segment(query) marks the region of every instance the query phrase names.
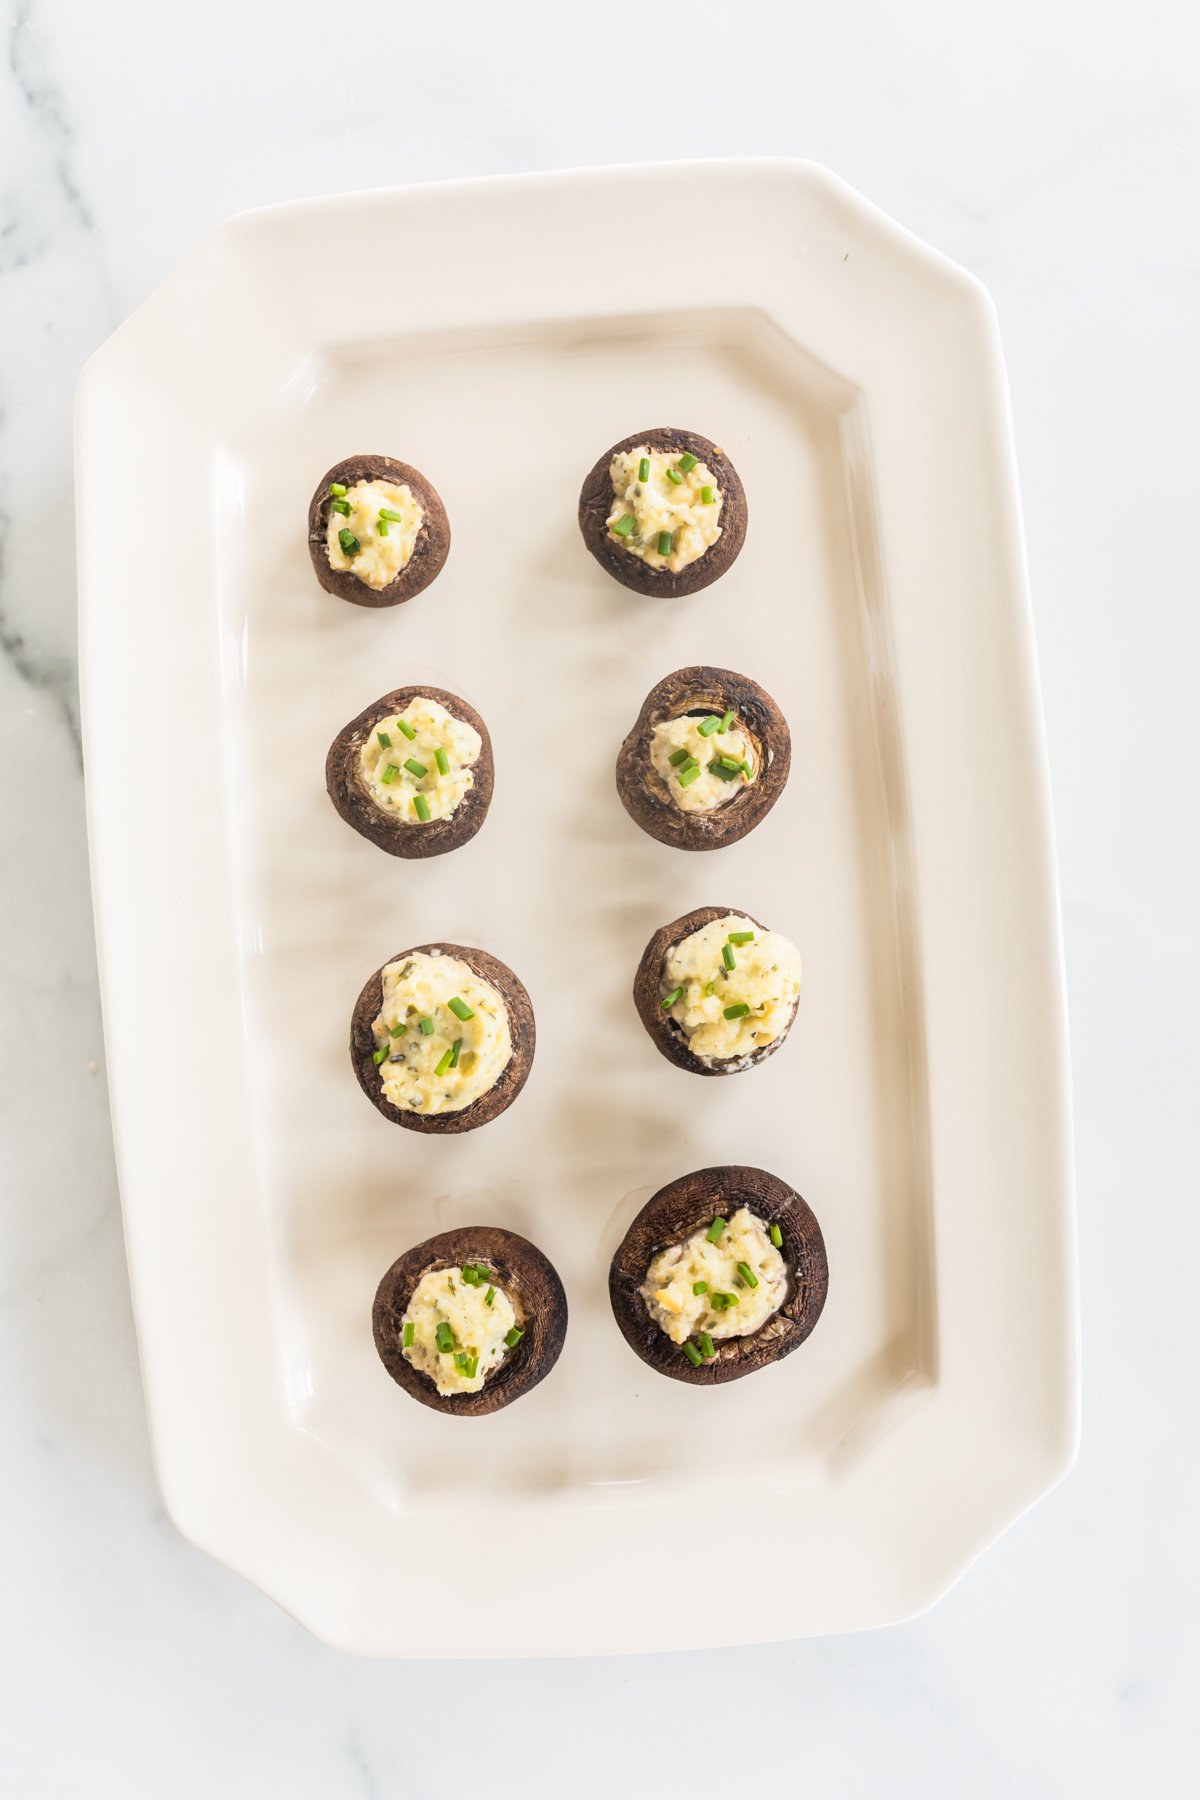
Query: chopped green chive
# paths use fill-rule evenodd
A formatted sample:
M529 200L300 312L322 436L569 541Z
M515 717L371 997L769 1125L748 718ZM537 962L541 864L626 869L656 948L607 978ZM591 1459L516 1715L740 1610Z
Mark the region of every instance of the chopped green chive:
M734 951L731 943L726 943L722 948L722 959L724 966L727 971L732 972L736 966Z
M341 528L338 533L339 543L344 554L351 557L358 555L361 549L359 541L355 535L347 528Z
M377 534L381 537L385 537L389 535L389 526L381 516L377 522Z
M414 809L419 819L423 822L428 822L430 815L430 810L428 802L424 794L418 792L414 798Z
M748 759L744 759L740 765L742 773L749 779L753 779L753 767L751 763Z
M657 547L659 555L665 557L670 554L672 546L672 534L667 531L663 531L658 534Z
M436 1341L438 1350L442 1354L448 1354L454 1350L454 1339L453 1332L449 1324L444 1321L439 1323L436 1329Z
M737 1267L739 1274L749 1287L754 1288L758 1286L758 1278L747 1262L738 1262Z
M495 1290L494 1286L489 1286L485 1295L485 1304L490 1307L494 1304Z
M474 1011L462 998L456 995L449 1002L449 1009L464 1023L474 1017Z
M724 1311L737 1304L737 1298L735 1294L718 1291L714 1291L711 1298L711 1306L714 1311Z
M686 787L702 773L699 766L693 763L682 769L679 774L678 778L680 785Z
M706 738L714 734L720 727L720 718L716 715L709 715L699 723L697 729L700 735Z
M450 769L449 759L447 753L444 748L438 747L435 751L435 758L439 771L443 775L448 774Z
M724 1017L728 1020L740 1019L748 1015L750 1011L749 1005L745 1003L739 1003L724 1008Z
M331 501L331 508L341 515L348 517L352 510L348 501L344 499L336 498Z
M706 1237L707 1242L716 1243L726 1228L727 1222L723 1217L717 1216L713 1220Z
M479 1270L473 1264L462 1265L460 1272L462 1280L469 1286L480 1285L482 1278Z
M611 528L613 534L621 538L628 537L632 531L636 522L634 516L630 514L624 514Z
M461 1037L456 1039L452 1047L450 1065L451 1069L458 1066L459 1057L462 1041Z
M701 1280L693 1284L693 1292L694 1296L702 1295L708 1291L709 1285L706 1281Z
M428 767L411 756L404 763L404 768L418 779L422 778L428 774Z
M639 460L638 476L639 480L643 482L647 481L650 476L650 461L648 457L644 457Z
M731 769L718 760L713 760L709 765L710 771L720 779L727 782L735 780L741 769Z
M385 507L379 508L379 516L380 520L387 521L394 523L404 523L404 515L396 510Z
M698 1367L703 1360L700 1351L689 1341L685 1341L682 1347L686 1355L693 1366Z
M468 1359L465 1373L468 1379L473 1379L476 1374L478 1366L478 1355L470 1355Z
M705 505L712 505L715 500L715 494L714 489L711 485L705 484L701 486L701 503Z
M461 1351L456 1353L454 1359L456 1367L459 1371L465 1375L469 1375L469 1367L471 1359L467 1352Z
M399 729L405 737L411 741L415 739L417 733L415 728L402 718L397 718L397 724Z
M380 1066L385 1059L388 1053L386 1045L373 1053L373 1060L376 1066Z
M383 731L377 731L377 737L381 748L387 749L391 747L391 739L389 734Z
M769 1228L769 1234L772 1245L777 1249L782 1248L782 1233L781 1229L777 1223L772 1223Z
M685 474L690 472L696 465L699 459L693 454L689 452L684 452L678 460L678 468Z
M729 934L728 940L731 945L743 945L754 941L755 934L751 931L740 931Z
M682 987L678 987L662 999L661 1005L664 1010L669 1010L682 997L684 990Z
M666 472L669 480L676 485L681 485L683 481L683 476L676 468L669 468Z
M444 1052L437 1064L435 1070L435 1076L440 1078L450 1069L453 1053L452 1047L448 1047Z
M697 1333L697 1342L703 1357L707 1359L715 1358L716 1353L715 1346L709 1333Z
M340 498L345 496L347 492L347 487L343 484L334 482L330 484L330 494Z
M671 766L677 767L688 761L692 760L690 752L685 746L672 753L668 760Z
M389 1034L392 1039L396 1039L407 1031L407 1023L401 1022L390 1028Z
M520 1340L524 1334L521 1328L514 1326L505 1335L504 1342L510 1348L515 1346Z
M706 997L711 997L715 995L717 984L715 980L709 982L704 989L704 993Z
M433 1034L435 1027L435 1023L432 1017L428 1015L425 1015L420 1018L419 1024L422 1035L428 1036Z
M399 772L398 766L390 762L386 766L380 778L383 784L390 785L395 779Z
M724 715L722 719L720 728L722 733L726 733L730 730L735 718L735 713L733 709L729 709Z
M735 774L741 772L743 766L740 760L722 752L717 759L718 763Z
M415 1339L415 1324L410 1321L405 1324L403 1330L403 1347L411 1347Z

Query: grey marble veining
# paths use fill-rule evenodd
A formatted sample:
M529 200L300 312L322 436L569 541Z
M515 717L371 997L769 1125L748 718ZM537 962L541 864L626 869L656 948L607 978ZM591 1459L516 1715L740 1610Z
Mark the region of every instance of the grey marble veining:
M1195 1794L1194 1696L1200 1684L1196 1410L1200 1160L1193 1123L1200 1016L1197 669L1200 665L1195 426L1200 406L1200 15L1193 6L1022 0L989 12L954 5L718 8L707 0L639 22L532 1L359 15L305 1L212 0L202 13L134 0L12 0L0 6L0 1330L5 1578L0 1786L25 1800L154 1796L422 1800L452 1793L481 1762L488 1796L682 1794L720 1775L750 1791L987 1800ZM241 206L354 186L537 167L724 152L811 154L987 280L999 308L1012 384L1060 845L1077 1098L1085 1344L1085 1431L1080 1467L923 1619L890 1633L722 1655L458 1669L357 1663L321 1648L231 1573L190 1550L166 1519L153 1482L121 1243L91 933L75 685L71 427L74 384L85 357L208 227ZM469 1656L478 1584L456 1582L447 1621ZM130 471L130 544L164 529L138 513L136 468ZM205 530L181 497L177 533ZM717 1570L665 1571L664 1580L725 1578ZM767 1556L737 1578L770 1580Z

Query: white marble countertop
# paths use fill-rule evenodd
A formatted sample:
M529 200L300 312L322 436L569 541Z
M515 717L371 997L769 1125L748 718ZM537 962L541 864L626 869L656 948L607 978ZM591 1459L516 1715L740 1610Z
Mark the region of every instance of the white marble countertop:
M529 2L355 14L309 1L212 0L201 14L132 0L7 0L0 91L0 729L4 804L0 888L0 1304L6 1545L0 1786L25 1800L47 1796L432 1797L458 1789L463 1755L486 1767L489 1796L678 1794L717 1782L770 1792L1036 1800L1065 1794L1185 1796L1197 1792L1188 1725L1200 1686L1196 1276L1200 1252L1195 1090L1200 1017L1197 669L1200 665L1195 428L1200 402L1200 15L1193 6L1017 0L988 14L954 4L718 7L701 0L654 19ZM324 1649L233 1575L191 1550L165 1518L151 1474L107 1117L89 902L74 675L71 406L81 361L208 228L236 209L308 193L441 177L674 155L805 154L824 162L987 283L998 304L1011 373L1060 847L1075 1062L1085 1346L1085 1436L1079 1467L920 1621L885 1633L704 1656L464 1667L366 1664ZM717 1682L737 1684L725 1725L705 1705ZM139 519L131 470L130 531L158 535L162 522Z

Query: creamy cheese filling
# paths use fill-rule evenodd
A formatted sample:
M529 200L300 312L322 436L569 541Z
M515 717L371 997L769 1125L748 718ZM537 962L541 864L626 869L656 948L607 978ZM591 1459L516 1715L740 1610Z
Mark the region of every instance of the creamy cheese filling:
M460 1111L494 1087L513 1054L507 1009L501 994L463 961L447 954L415 952L383 969L381 1010L372 1025L381 1084L386 1098L399 1109L432 1114Z
M686 936L666 955L661 978L661 999L672 1003L663 1010L685 1033L691 1053L702 1060L742 1060L778 1039L788 1029L800 991L802 974L801 957L795 945L778 933L763 930L741 915L727 915Z
M428 1271L417 1284L403 1317L401 1328L402 1355L411 1365L433 1380L440 1394L478 1393L512 1347L505 1338L519 1327L514 1305L485 1263Z
M471 769L483 749L480 735L471 725L453 718L438 702L418 695L401 712L379 720L358 753L358 773L361 786L377 807L405 824L415 825L451 816L475 782Z
M652 1318L677 1345L696 1333L706 1333L715 1340L749 1335L780 1309L787 1297L787 1263L771 1241L767 1226L744 1206L735 1211L712 1242L718 1220L694 1233L685 1241L659 1252L649 1267L641 1292Z
M334 496L341 504L331 507L326 537L330 565L335 571L350 571L372 589L381 590L389 585L409 562L425 513L407 484L398 485L385 481L369 481L349 485L344 496Z
M729 801L755 779L758 773L753 747L745 732L734 718L727 732L719 729L726 714L713 714L706 717L681 716L655 725L650 746L651 763L666 785L674 804L686 812L708 812Z
M710 469L687 453L654 451L646 445L615 454L609 466L614 499L606 524L611 539L655 569L677 572L697 560L719 538L723 496ZM640 470L648 464L645 478Z

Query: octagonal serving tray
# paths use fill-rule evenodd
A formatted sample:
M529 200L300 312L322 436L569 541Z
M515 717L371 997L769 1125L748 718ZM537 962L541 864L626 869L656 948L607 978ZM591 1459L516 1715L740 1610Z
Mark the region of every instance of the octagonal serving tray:
M927 1607L1072 1461L1077 1429L1077 1358L1067 1061L1053 844L1004 372L993 308L981 287L818 167L734 162L576 173L327 198L238 217L211 235L92 358L78 398L80 625L88 811L108 1062L132 1286L159 1480L178 1527L337 1646L391 1656L517 1655L719 1645L879 1625ZM797 1186L823 1222L832 1273L825 1317L798 1353L750 1378L712 1391L660 1380L628 1351L607 1308L606 1265L635 1210L663 1182L711 1162L754 1162ZM470 1222L508 1225L537 1240L564 1276L572 1316L562 1361L532 1396L470 1423L417 1407L388 1380L371 1345L370 1299L391 1259L428 1233ZM481 944L522 975L538 1014L539 1052L520 1101L486 1129L443 1141L395 1130L362 1100L347 1059L348 1016L362 980L393 952L431 938ZM637 831L615 796L613 758L647 690L673 667L710 660L768 686L793 728L793 774L771 817L738 845L700 857L673 852ZM390 859L346 828L323 793L323 756L337 729L379 693L422 680L464 694L486 717L495 743L496 797L484 830L464 849L422 865ZM579 482L606 444L668 423L704 432L727 449L749 494L748 543L731 572L691 599L650 602L613 583L586 553L574 521ZM706 902L751 911L801 945L806 986L789 1044L760 1068L726 1081L697 1081L656 1055L629 994L640 950L659 923ZM318 589L305 548L305 504L322 469L364 449L415 462L443 493L454 533L448 567L426 594L384 613L346 606ZM463 1570L487 1581L489 1629L466 1644L421 1625ZM712 1559L726 1532L746 1566Z

